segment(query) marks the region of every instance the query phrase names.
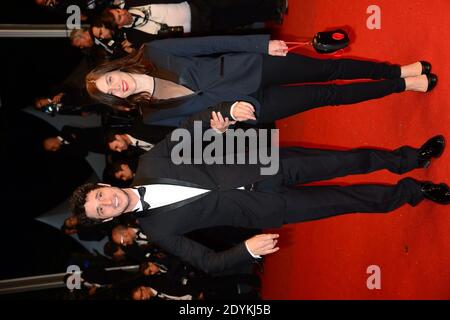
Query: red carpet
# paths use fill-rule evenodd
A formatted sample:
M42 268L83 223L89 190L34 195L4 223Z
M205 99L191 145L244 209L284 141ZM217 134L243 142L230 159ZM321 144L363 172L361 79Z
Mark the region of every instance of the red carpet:
M352 44L343 57L359 57L404 64L424 59L433 63L433 72L439 75L439 84L432 93L403 93L372 101L349 106L319 108L279 122L282 144L297 144L307 146L328 146L332 148L376 147L393 148L403 145L419 146L433 135L444 134L450 142L450 106L448 88L450 73L450 0L379 0L375 1L357 0L290 0L289 11L284 24L279 30L279 39L310 38L317 32L336 27L352 28ZM276 231L280 233L280 251L266 257L263 279L263 299L450 299L450 206L441 206L425 201L415 208L405 206L389 214L370 215L356 214L289 226ZM420 180L450 183L450 153L448 149L429 169L416 170L400 177L385 171L364 175L335 179L335 183L395 183L403 177L410 176ZM370 30L366 27L367 9L372 3L381 7L381 30ZM366 271L370 265L378 265L381 271L381 289L369 290L365 282L369 276Z

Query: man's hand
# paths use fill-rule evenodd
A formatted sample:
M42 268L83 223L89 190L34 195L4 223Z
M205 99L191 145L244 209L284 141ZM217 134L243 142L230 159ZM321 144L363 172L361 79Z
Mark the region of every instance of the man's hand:
M41 109L46 106L53 101L49 100L51 99L45 98L39 98L35 100L35 107L40 110Z
M214 110L212 113L212 117L210 121L211 128L215 130L216 132L223 133L227 130L230 124L234 124L237 122L235 121L229 121L228 116L224 119L220 112L217 112L217 114Z
M279 234L259 234L249 239L245 242L248 249L253 255L265 255L273 253L279 250L279 247L275 247L278 241Z
M247 102L239 101L234 106L230 112L231 116L236 120L239 121L256 120L255 111L255 109L253 105Z
M56 95L55 95L52 100L53 103L60 103L62 98L64 95L64 93L60 93Z
M274 56L286 56L288 52L288 47L284 41L282 40L273 40L269 41L269 47L268 54Z
M122 47L125 52L130 53L134 52L136 50L132 47L132 43L127 40L124 40L121 44Z
M55 152L61 149L62 143L57 137L48 137L50 138L46 138L43 142L43 146L46 151Z

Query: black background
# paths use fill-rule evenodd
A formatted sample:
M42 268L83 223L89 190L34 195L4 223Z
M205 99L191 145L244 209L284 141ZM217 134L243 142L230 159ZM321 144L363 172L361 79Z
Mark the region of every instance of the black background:
M0 95L2 103L0 110L1 165L2 179L1 197L0 252L0 279L11 278L64 271L70 252L83 252L80 245L69 237L64 236L57 230L34 220L38 216L57 205L69 196L75 187L84 182L92 173L90 168L84 159L77 159L62 155L48 154L41 149L41 139L54 132L54 128L44 121L20 111L31 104L36 97L51 94L59 83L68 75L81 59L81 54L78 49L71 47L68 38L0 38L1 58ZM65 24L65 17L56 15L36 6L32 0L18 1L0 2L0 24Z

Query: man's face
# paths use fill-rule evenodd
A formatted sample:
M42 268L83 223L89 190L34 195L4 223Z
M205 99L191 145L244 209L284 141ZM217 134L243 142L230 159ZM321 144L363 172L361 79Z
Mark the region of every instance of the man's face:
M120 166L120 170L115 172L115 178L124 181L128 181L133 179L133 173L130 168L127 164L121 164Z
M149 287L141 286L140 286L133 291L132 295L132 299L135 300L149 300L153 295L150 288Z
M81 36L77 38L72 41L72 45L76 47L81 49L85 48L89 48L93 47L94 43L94 42L89 32L90 31L84 31Z
M128 141L121 135L115 135L115 140L112 141L108 143L108 147L113 151L120 152L124 151L128 149Z
M112 39L112 31L103 26L101 27L93 26L92 29L92 33L94 36L95 37L99 39Z
M132 15L125 9L112 9L108 11L114 16L114 18L115 22L119 28L124 27L122 26L128 25L132 23Z
M86 202L84 207L86 212L86 216L93 219L104 220L110 218L116 217L125 212L131 211L130 207L130 200L128 194L123 190L119 188L107 186L96 189L89 192L86 197Z
M147 264L147 268L143 271L144 275L148 276L157 274L159 271L159 267L153 263L149 262Z
M136 235L133 229L131 228L122 228L118 227L120 228L115 228L112 233L112 239L116 244L125 246L132 245L136 237Z

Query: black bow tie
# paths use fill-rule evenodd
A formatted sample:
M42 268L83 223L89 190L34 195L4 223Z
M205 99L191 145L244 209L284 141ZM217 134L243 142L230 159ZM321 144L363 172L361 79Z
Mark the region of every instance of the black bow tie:
M146 188L144 187L138 187L137 189L140 196L140 201L142 205L143 211L147 210L151 207L150 206L144 199L144 197L146 190Z

